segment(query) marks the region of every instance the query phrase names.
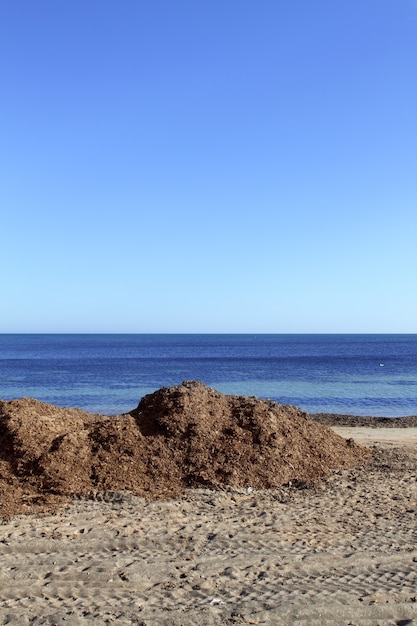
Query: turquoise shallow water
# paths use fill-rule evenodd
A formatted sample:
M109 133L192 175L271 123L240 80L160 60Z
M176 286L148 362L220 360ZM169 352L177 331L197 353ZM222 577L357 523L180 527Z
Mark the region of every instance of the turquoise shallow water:
M142 396L161 387L180 383L186 379L197 379L223 392L270 398L286 404L294 404L309 412L325 412L392 417L417 414L417 335L0 335L0 398L9 399L30 396L62 406L76 406L91 411L112 414L128 411L135 407Z

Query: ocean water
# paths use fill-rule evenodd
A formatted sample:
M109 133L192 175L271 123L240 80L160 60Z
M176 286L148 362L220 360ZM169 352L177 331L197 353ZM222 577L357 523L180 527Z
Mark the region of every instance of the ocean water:
M32 397L61 406L76 407L109 415L126 412L136 407L141 397L162 387L178 384L185 380L199 380L224 393L250 395L295 405L310 413L322 412L393 417L417 414L417 335L266 335L210 334L204 335L182 334L78 334L22 334L12 335L0 334L0 398L5 400L23 397Z

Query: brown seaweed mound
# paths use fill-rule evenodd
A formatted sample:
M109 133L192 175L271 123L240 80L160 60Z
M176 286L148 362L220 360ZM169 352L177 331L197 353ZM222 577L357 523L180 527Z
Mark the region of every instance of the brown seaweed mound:
M369 454L366 450L340 437L324 426L313 422L297 408L255 398L224 395L196 381L184 381L181 385L162 389L144 397L136 409L129 414L113 417L95 415L76 409L63 409L31 399L0 402L0 514L5 515L53 508L72 496L85 496L99 492L125 490L151 498L178 495L184 487L203 486L216 489L222 486L264 488L278 487L291 481L313 482L329 474L333 469L356 466L366 460Z

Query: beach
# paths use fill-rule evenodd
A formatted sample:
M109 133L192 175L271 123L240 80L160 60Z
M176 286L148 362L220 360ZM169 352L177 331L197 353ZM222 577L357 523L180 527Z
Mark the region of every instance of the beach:
M55 514L17 516L3 522L0 528L1 579L0 624L138 624L145 625L296 624L417 624L417 428L376 428L348 426L332 426L339 434L370 447L375 459L365 468L338 470L313 486L290 484L278 489L188 489L178 498L150 501L118 491L75 500Z

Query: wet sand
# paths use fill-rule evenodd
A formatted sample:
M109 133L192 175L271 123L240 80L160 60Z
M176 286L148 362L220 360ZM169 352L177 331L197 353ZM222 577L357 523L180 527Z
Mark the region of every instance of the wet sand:
M417 624L417 428L334 427L337 433L372 447L375 461L367 468L336 472L313 488L295 484L272 490L226 489L222 491L188 490L182 498L153 502L117 492L91 500L77 500L56 515L16 517L0 525L0 623L26 625L126 624L157 625L295 624L382 625Z

